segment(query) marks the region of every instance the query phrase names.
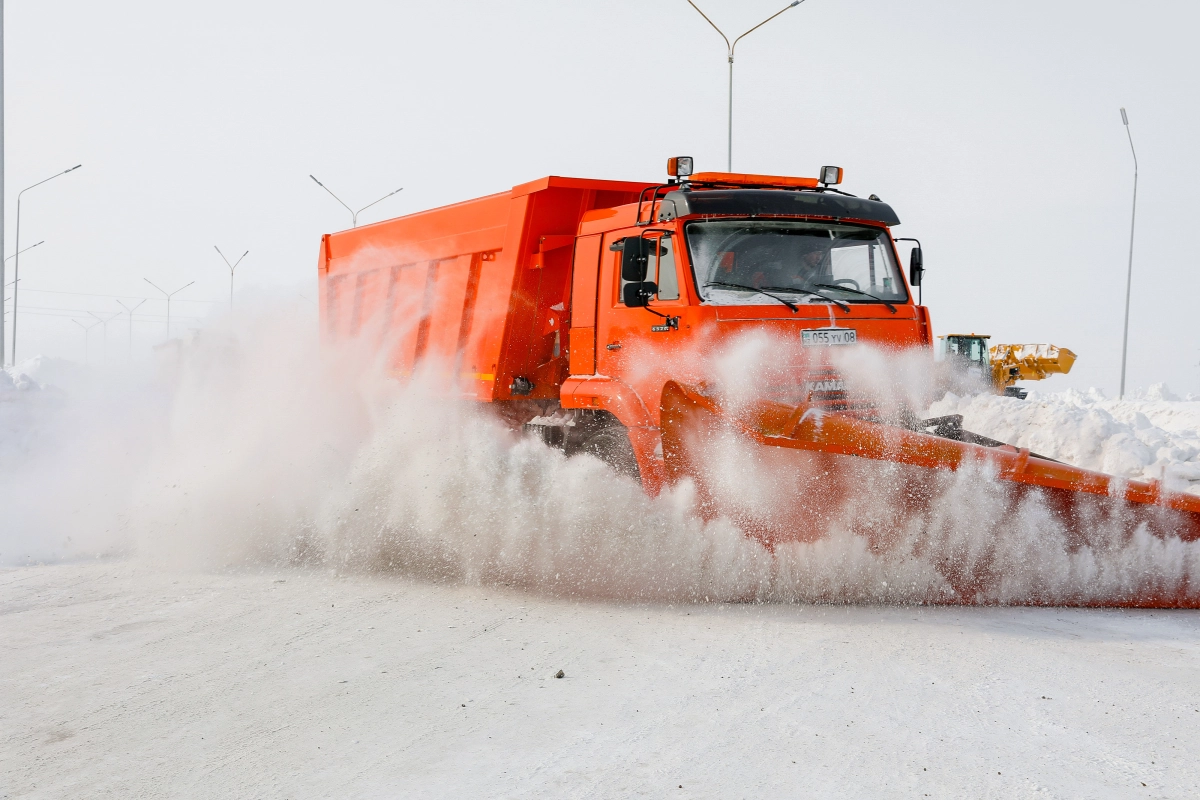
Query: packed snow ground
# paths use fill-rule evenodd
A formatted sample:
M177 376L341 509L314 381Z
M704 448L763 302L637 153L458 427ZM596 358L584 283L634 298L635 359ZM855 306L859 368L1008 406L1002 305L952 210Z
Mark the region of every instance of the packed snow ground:
M836 547L802 552L814 583L783 583L769 556L728 524L698 523L686 491L652 500L590 459L566 459L443 404L359 383L342 358L304 370L315 347L286 327L254 331L252 348L212 334L168 369L168 387L119 375L86 376L61 363L36 359L0 376L0 588L0 798L82 796L295 797L560 796L793 797L797 796L1068 797L1186 796L1199 781L1200 707L1196 703L1200 618L1191 613L720 602L758 596L843 602L897 598L881 589L900 566ZM929 414L962 413L967 428L1070 462L1131 477L1164 477L1173 488L1195 492L1200 438L1200 402L1174 399L1162 388L1119 402L1094 393L1032 393L1029 400L946 396Z
M554 600L508 589L284 570L203 574L166 572L123 561L10 569L0 573L0 661L0 798L104 797L281 798L567 797L780 798L808 797L1065 798L1187 797L1200 785L1200 700L1200 616L1186 612L727 604L635 604Z

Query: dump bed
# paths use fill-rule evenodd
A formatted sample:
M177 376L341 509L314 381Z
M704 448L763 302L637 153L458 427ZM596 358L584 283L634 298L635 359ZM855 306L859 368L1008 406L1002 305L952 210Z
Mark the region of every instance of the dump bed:
M363 337L386 350L393 373L405 378L420 367L444 384L482 401L511 399L514 376L533 376L534 398L554 398L567 371L566 347L572 251L581 219L586 212L636 202L642 189L653 184L555 177L547 177L489 196L323 236L318 266L322 333L328 337Z

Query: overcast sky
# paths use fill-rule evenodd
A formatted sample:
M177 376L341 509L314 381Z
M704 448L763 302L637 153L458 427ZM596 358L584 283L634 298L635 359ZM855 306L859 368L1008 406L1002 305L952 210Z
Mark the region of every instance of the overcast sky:
M722 40L684 0L452 2L160 2L6 1L6 255L14 252L17 191L79 162L85 167L28 192L22 204L21 244L47 243L23 256L19 356L43 353L82 359L83 336L70 317L119 311L114 298L154 297L144 277L169 290L195 280L172 310L187 325L228 303L228 272L212 246L233 257L251 250L238 272L239 291L277 287L312 300L319 235L349 226L349 215L309 180L312 172L356 209L402 185L405 191L366 212L367 222L498 191L547 174L638 180L661 180L668 155L694 155L701 170L724 169L726 65ZM998 341L1059 343L1080 355L1074 372L1044 388L1099 386L1114 394L1118 383L1133 164L1118 108L1127 107L1141 165L1128 384L1166 381L1175 392L1200 392L1200 191L1200 95L1195 54L1200 5L1194 2L962 2L958 0L807 0L740 42L736 67L734 169L811 177L823 163L844 166L848 192L881 195L904 221L895 234L921 238L928 268L925 295L937 333L979 331ZM784 0L703 0L708 16L735 36L778 9ZM164 335L162 299L151 299L134 322L134 348L143 353ZM125 336L124 322L109 327L110 359Z

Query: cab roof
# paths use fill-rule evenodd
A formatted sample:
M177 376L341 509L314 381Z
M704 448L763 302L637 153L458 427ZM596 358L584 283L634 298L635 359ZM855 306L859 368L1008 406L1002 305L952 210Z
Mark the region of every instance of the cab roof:
M863 220L891 226L900 224L900 220L890 205L881 201L863 199L837 193L811 190L750 189L683 189L668 191L659 202L658 221L667 221L687 215L740 216L808 216Z

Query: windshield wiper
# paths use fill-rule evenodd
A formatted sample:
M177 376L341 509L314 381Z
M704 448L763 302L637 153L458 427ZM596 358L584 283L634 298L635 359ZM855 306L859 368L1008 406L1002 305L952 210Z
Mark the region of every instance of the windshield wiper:
M844 313L850 313L849 307L842 302L823 293L815 291L810 289L797 287L787 287L771 286L766 288L775 291L785 291L806 294L812 296L819 297L839 307Z
M885 305L892 314L897 313L895 306L891 303L879 297L861 290L843 286L824 284L816 284L816 286L823 288L832 289L850 292L873 299Z
M704 284L706 288L715 286L738 289L749 291L767 296L780 302L789 308L794 313L798 313L798 306L783 298L757 287L733 283L717 281Z

